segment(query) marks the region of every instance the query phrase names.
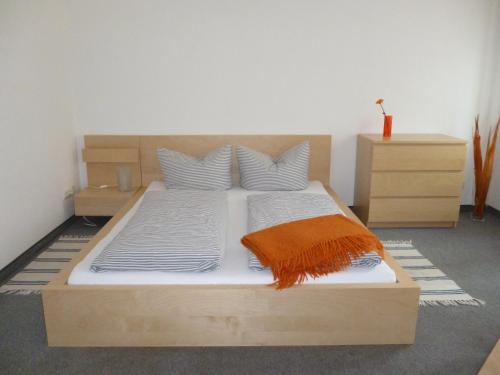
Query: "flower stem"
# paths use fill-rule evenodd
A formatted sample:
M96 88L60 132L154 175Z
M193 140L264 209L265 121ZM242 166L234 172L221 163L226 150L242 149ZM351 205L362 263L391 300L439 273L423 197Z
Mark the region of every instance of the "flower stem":
M384 115L385 117L386 113L382 104L379 104L382 110L383 115Z

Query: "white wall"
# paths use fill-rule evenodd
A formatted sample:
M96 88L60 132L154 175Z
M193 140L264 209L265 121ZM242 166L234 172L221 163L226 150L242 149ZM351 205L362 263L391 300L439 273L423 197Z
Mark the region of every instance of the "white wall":
M495 26L491 31L489 54L489 65L485 75L485 81L483 85L485 92L484 96L486 100L485 118L482 124L483 126L484 140L488 139L486 131L489 127L494 125L500 116L500 1L497 0L496 7L491 16ZM500 139L497 143L494 171L488 196L488 204L500 211ZM483 153L486 146L484 145Z
M497 148L495 158L495 162L494 171L492 176L492 180L488 197L487 203L491 206L500 211L500 140L496 148Z
M90 133L159 133L168 134L191 133L330 133L334 135L333 170L333 186L349 204L353 196L356 133L381 131L382 119L374 104L375 98L384 97L389 111L394 114L394 132L439 132L470 139L474 115L478 109L479 90L489 16L494 0L358 1L249 0L105 1L71 1L69 7L71 34L70 66L75 103L76 132L78 136ZM472 195L471 162L468 163L463 203L470 203Z
M487 203L491 206L500 211L500 141L497 141L497 145L496 149L494 171L492 177L489 194L488 195L488 199ZM497 95L498 100L500 101L500 95ZM497 107L499 108L498 112L500 113L500 105Z
M72 201L64 201L64 193L76 183L76 173L74 132L66 83L63 50L64 38L67 34L64 9L60 1L34 0L30 1L2 0L0 6L0 145L1 152L0 163L1 182L0 187L0 268L6 265L72 215Z

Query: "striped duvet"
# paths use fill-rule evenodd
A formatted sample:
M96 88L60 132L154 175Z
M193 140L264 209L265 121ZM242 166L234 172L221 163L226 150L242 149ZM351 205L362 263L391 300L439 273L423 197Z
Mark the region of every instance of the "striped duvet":
M220 266L224 254L227 214L227 204L226 193L217 191L170 190L166 191L150 191L145 193L143 200L135 214L121 231L93 262L90 270L96 272L117 271L157 271L180 272L201 272L214 270Z
M261 230L276 225L288 222L316 217L326 215L342 214L342 212L335 202L330 196L323 194L278 192L271 193L251 195L247 197L248 211L248 229L249 233ZM351 261L351 268L371 268L381 263L381 257L375 252L369 252L361 257ZM254 270L259 271L265 269L253 253L249 250L249 267Z

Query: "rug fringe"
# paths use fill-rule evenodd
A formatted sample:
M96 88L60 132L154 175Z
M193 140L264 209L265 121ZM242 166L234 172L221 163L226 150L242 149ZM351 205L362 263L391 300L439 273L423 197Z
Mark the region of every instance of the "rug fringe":
M389 240L385 241L381 241L385 246L385 244L392 245L411 245L413 244L412 240Z
M420 300L419 302L419 306L465 306L463 305L470 306L483 306L486 304L485 301L479 299L473 298L472 299L464 300L448 300L434 301L430 301Z
M8 290L1 290L0 288L0 294L5 295L39 295L41 294L41 290L22 289Z

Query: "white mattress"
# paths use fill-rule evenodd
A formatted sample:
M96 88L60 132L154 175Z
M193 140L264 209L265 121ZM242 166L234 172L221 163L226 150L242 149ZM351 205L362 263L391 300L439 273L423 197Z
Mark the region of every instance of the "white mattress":
M136 204L73 270L68 280L68 284L79 285L151 285L155 284L166 285L197 285L230 284L235 285L258 284L269 284L273 282L272 272L266 270L262 271L254 271L248 268L248 250L241 245L240 240L247 232L247 210L246 197L251 194L258 194L259 192L245 190L239 187L235 187L227 191L228 199L229 221L228 226L224 261L222 267L214 271L202 273L154 272L111 272L97 273L90 271L90 266L94 259L121 230L136 211L142 199L141 197ZM334 273L315 279L308 279L306 283L322 284L335 283L394 283L396 279L395 272L383 261L382 263L370 270L352 269ZM328 194L319 181L312 181L306 190L300 192ZM165 185L161 182L157 181L150 184L146 190L151 191L165 190Z

